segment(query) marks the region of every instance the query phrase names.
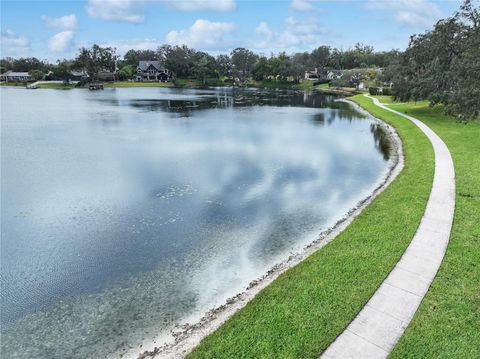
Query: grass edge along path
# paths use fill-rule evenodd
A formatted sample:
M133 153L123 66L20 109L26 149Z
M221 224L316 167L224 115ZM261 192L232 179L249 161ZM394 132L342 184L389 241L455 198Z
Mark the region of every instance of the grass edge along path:
M429 141L414 124L402 117L376 107L370 100L360 95L352 99L376 116L395 126L404 144L405 166L403 171L391 185L381 194L353 221L351 225L334 240L299 264L284 273L243 308L236 313L216 331L205 339L188 357L199 358L316 358L345 328L370 298L397 262L412 239L423 215L431 188L434 168L433 150Z
M456 206L453 226L447 251L436 277L410 324L391 354L389 358L480 358L480 186L480 119L466 124L456 122L454 118L444 115L442 106L429 107L427 102L409 103L392 103L389 98L382 97L381 102L396 110L418 118L438 134L447 145L453 158L456 175Z

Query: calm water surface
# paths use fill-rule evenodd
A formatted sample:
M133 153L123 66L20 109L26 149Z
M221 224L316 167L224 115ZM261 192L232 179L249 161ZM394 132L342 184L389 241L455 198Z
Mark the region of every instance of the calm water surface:
M213 306L221 304L230 296L240 291L274 264L313 240L377 186L388 171L388 143L381 129L373 122L327 96L297 92L271 92L219 90L179 90L150 88L62 91L1 88L1 293L2 357L79 358L119 357L121 353L138 348L140 342L189 319L197 318Z

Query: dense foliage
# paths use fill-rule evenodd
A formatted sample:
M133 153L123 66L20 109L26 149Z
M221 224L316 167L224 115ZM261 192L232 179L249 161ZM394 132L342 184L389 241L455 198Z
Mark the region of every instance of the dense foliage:
M480 9L474 7L471 1L467 0L463 4L458 12L452 17L439 21L432 30L420 35L412 36L409 46L405 52L401 55L397 64L392 65L389 70L393 86L393 91L395 98L403 101L427 99L433 105L440 103L446 105L447 112L456 115L461 121L480 117Z

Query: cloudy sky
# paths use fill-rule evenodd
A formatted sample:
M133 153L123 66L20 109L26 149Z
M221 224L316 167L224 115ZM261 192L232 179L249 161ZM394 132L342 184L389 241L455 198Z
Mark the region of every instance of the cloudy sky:
M345 49L359 42L374 46L376 50L405 49L411 34L421 32L431 27L438 19L451 15L460 6L460 0L272 0L60 0L51 1L30 0L1 0L1 56L34 56L51 61L61 58L73 57L79 47L97 44L115 46L120 54L131 48L153 49L162 44L183 44L215 54L228 52L235 47L247 47L259 53L308 51L321 45L328 45Z

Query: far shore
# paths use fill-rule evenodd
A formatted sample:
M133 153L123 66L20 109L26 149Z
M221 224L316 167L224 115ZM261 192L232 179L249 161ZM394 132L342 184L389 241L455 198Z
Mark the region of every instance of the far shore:
M270 89L316 91L327 94L331 94L349 96L359 93L355 88L334 87L330 87L328 83L318 85L314 85L312 81L291 82L269 81L252 81L242 86L235 86L220 82L208 82L204 84L194 80L182 80L175 82L144 82L124 81L102 82L104 88L143 88L148 87L171 88L202 89L216 87L231 87L240 88L249 87L261 89ZM42 82L31 89L56 89L60 90L77 89L88 89L88 86L77 86L76 83L61 83L57 82ZM0 86L6 86L27 88L32 83L18 82L1 82Z

